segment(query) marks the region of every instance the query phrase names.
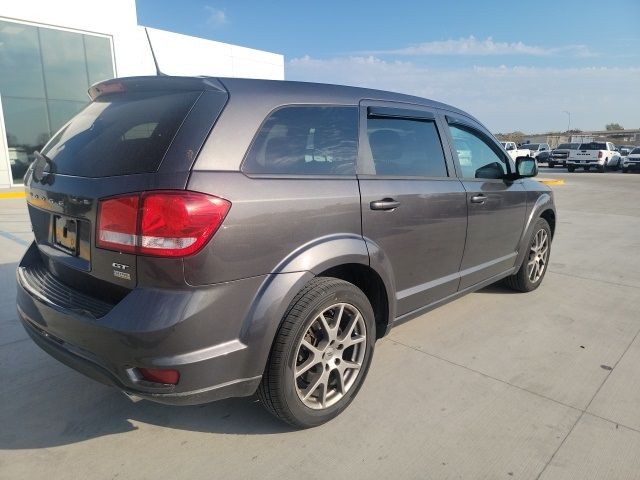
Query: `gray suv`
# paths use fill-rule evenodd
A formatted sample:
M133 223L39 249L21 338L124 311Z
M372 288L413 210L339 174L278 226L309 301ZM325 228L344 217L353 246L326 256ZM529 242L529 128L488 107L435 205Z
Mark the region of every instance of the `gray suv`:
M376 342L394 326L456 298L500 280L520 292L538 288L547 269L556 220L552 191L530 178L538 172L533 158L512 159L485 127L463 111L430 100L387 92L323 84L239 79L144 77L110 80L90 87L91 103L50 139L25 176L28 208L35 238L17 269L19 317L33 340L55 358L91 377L133 396L169 404L194 404L257 393L264 406L282 420L299 427L316 426L336 416L350 404L366 377Z

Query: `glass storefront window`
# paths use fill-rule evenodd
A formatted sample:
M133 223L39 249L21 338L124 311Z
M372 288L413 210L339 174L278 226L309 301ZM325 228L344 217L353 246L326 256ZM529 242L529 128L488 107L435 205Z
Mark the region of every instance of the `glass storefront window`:
M33 159L35 150L40 150L49 138L71 118L85 107L89 101L87 94L88 87L96 82L114 77L111 41L107 37L70 32L52 28L34 26L0 19L0 96L2 100L3 112L12 174L14 183L20 183L28 165Z
M47 97L53 99L87 101L86 93L88 82L82 34L40 28L41 51Z
M84 35L84 41L86 54L88 75L89 79L89 85L108 79L113 78L112 55L111 43L108 38Z
M39 98L45 98L38 34L37 28L32 26L0 21L0 73L0 93L4 96Z
M24 175L29 164L33 159L34 152L41 149L50 137L50 130L48 122L46 103L44 99L34 99L5 97L2 102L5 119L5 125L11 170L14 182L20 181Z

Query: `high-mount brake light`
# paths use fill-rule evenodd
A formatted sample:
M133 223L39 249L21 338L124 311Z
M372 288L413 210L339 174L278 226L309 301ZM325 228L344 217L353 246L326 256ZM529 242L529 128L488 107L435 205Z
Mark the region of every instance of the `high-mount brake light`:
M201 249L218 230L231 206L231 202L225 199L200 193L185 191L151 191L103 199L99 201L96 234L96 247L128 253L165 257L184 257L195 253Z

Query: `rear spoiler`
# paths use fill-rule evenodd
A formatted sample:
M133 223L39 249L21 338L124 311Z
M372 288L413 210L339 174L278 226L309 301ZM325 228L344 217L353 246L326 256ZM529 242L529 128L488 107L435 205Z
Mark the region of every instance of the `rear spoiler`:
M118 78L104 81L92 85L88 90L88 94L92 101L104 95L116 93L131 92L172 91L195 91L212 90L227 93L226 89L218 79L210 77L190 77L168 76L151 76L129 77Z

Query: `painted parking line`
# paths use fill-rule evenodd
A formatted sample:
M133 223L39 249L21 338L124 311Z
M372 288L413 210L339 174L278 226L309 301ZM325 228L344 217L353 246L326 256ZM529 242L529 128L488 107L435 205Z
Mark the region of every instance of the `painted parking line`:
M26 198L26 196L25 192L21 191L18 191L14 192L0 192L0 199L13 199Z
M566 183L563 179L550 179L541 178L536 180L546 185L552 186L563 185Z

